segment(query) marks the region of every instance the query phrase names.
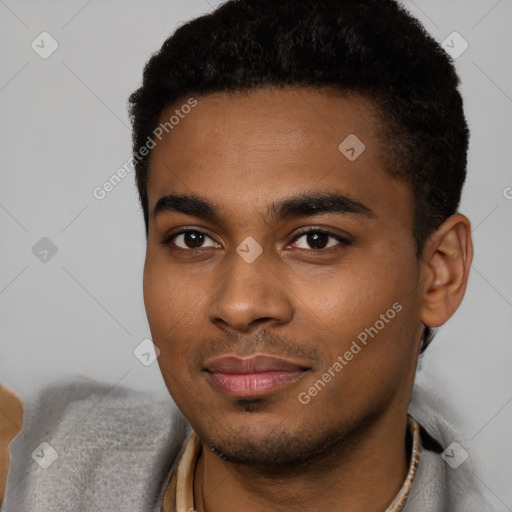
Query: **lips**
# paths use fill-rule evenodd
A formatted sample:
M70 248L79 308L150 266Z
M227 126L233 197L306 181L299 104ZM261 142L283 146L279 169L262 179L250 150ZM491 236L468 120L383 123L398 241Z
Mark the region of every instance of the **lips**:
M300 378L310 368L292 361L271 356L263 355L256 355L246 358L235 356L226 356L207 361L205 365L205 371L209 374L210 381L214 388L228 396L242 398L253 398L263 396L294 382Z

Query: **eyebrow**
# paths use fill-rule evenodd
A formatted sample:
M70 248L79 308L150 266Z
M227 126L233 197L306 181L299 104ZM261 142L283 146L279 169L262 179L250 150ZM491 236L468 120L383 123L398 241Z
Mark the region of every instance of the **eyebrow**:
M267 208L267 215L271 223L273 223L295 217L308 216L325 213L348 214L360 215L367 218L375 218L376 214L369 208L360 202L342 194L336 193L306 193L273 203ZM219 223L221 218L216 205L195 195L170 194L162 197L156 203L153 213L153 218L164 212L175 212L208 220Z

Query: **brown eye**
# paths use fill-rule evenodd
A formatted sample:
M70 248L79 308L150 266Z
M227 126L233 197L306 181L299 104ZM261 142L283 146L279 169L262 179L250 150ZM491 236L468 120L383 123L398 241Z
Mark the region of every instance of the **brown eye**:
M201 249L207 247L216 247L218 246L206 233L195 230L184 230L172 235L162 242L165 245L172 243L180 249L187 250ZM211 244L204 245L209 240Z
M320 250L329 249L338 245L343 246L350 245L351 242L345 238L328 231L316 229L311 229L301 233L299 236L295 238L294 245L299 245L298 249L303 249L307 250L311 249L316 250ZM297 241L301 239L304 239L301 247Z

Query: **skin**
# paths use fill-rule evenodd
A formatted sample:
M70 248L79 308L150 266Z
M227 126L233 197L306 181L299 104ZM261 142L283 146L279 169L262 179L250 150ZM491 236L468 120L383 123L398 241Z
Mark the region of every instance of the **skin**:
M153 340L160 350L158 361L169 392L202 441L203 448L194 477L195 508L201 512L233 510L256 511L320 510L383 511L401 488L408 466L405 444L407 409L414 379L423 325L440 326L453 315L464 295L473 252L468 218L458 214L447 219L428 241L420 258L416 257L413 234L413 195L406 183L390 177L382 167L384 146L378 137L380 122L370 101L355 95L342 97L327 90L265 89L244 94L215 94L197 98L199 104L159 143L152 152L148 185L150 220L144 276L144 298ZM203 365L209 356L268 354L286 358L308 369L299 379L249 404L215 390ZM339 213L302 214L276 221L268 215L271 203L313 192L338 192L366 206L373 214ZM307 405L298 400L349 348L359 333L373 325L397 302L402 308ZM192 194L216 206L218 220L170 210L152 214L159 198L171 194ZM349 161L337 147L350 134L356 134L367 148L355 161ZM250 264L235 251L248 236L257 241L263 252ZM330 236L320 236L319 246L299 229L324 229L349 240L346 244ZM171 105L161 116L165 121L179 105ZM196 239L178 234L184 228L196 233ZM197 230L206 236L197 241Z

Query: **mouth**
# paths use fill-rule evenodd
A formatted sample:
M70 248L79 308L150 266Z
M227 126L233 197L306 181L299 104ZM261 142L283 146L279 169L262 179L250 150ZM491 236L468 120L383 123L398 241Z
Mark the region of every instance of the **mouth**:
M227 396L241 398L252 398L264 396L293 383L299 379L311 368L289 360L266 355L256 355L245 358L234 356L225 356L213 359L206 362L204 370L208 375L211 383L214 388Z

